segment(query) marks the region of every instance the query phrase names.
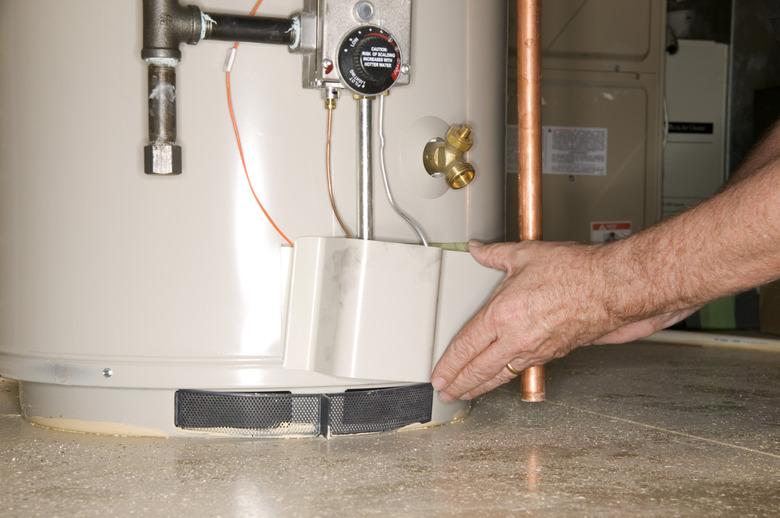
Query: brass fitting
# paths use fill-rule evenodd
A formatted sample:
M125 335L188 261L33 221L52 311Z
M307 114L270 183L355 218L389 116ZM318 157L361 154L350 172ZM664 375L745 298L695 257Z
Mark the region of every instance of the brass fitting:
M335 110L337 106L340 95L339 90L333 87L328 87L323 90L323 96L325 108L330 111Z
M448 131L446 137L446 142L454 148L464 154L468 152L473 146L473 141L472 128L465 124L461 126L452 126Z
M450 126L444 139L439 138L428 143L424 149L423 160L426 171L433 177L444 176L447 183L452 189L459 190L470 184L475 178L476 172L473 166L465 160L465 155L473 146L473 130L468 124Z

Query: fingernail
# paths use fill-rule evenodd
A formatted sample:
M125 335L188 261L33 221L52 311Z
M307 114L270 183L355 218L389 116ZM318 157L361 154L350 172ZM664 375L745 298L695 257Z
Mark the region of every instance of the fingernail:
M460 399L463 401L471 401L473 398L474 397L470 394L472 393L467 393L460 397Z
M483 245L484 244L479 241L475 240L470 240L469 243L469 249L482 247Z
M455 399L455 398L444 392L440 392L439 395L439 400L443 403L450 403L456 400Z
M444 378L440 377L435 377L431 382L434 388L434 389L439 390L443 389L447 384L447 382Z

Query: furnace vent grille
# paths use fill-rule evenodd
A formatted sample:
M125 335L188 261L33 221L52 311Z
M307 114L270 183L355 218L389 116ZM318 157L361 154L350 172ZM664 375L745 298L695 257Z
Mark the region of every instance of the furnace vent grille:
M283 393L237 392L232 393L179 390L175 396L175 426L186 430L251 437L328 436L392 431L411 424L431 422L433 387L429 384L403 387L349 391L344 393L308 395Z

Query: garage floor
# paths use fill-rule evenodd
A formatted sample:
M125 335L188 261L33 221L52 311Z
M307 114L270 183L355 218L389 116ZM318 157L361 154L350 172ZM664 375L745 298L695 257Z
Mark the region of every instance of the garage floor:
M0 381L0 514L5 517L20 516L391 516L644 515L648 516L703 515L770 516L780 510L780 354L759 353L652 345L633 345L584 349L550 367L547 404L522 404L514 387L508 386L480 400L467 422L441 428L396 434L331 439L250 441L236 440L153 440L76 435L33 428L19 417L15 384Z

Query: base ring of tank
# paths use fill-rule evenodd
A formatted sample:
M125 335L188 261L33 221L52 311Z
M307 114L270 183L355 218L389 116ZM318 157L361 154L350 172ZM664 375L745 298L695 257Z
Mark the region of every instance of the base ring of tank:
M388 387L324 387L320 389L255 387L222 389L114 388L32 382L20 380L18 384L21 413L32 424L49 429L69 432L130 437L211 437L262 438L330 437L412 430L460 422L469 415L470 403L462 401L442 403L430 384L422 384Z

